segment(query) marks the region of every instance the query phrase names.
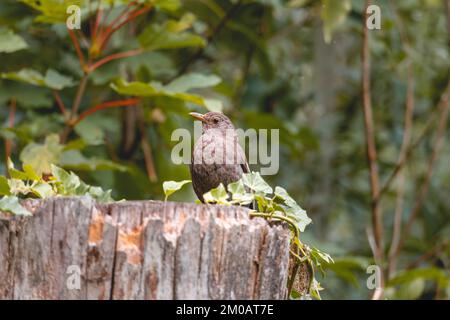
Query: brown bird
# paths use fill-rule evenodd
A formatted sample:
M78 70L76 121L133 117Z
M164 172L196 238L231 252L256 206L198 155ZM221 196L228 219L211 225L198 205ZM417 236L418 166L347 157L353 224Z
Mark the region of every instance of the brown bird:
M198 113L193 112L189 114L202 122L202 134L194 146L190 168L192 182L195 193L201 202L204 202L203 195L212 189L218 187L221 182L226 188L227 185L240 179L243 173L250 172L246 159L245 154L238 142L238 138L233 125L229 118L222 113L214 112L209 112L203 115Z

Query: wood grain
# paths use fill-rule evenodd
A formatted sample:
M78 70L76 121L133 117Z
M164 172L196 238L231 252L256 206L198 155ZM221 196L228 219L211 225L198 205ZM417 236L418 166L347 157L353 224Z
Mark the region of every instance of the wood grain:
M13 217L0 212L0 299L240 299L285 299L289 260L289 231L284 225L270 225L261 218L249 218L247 208L151 201L135 201L99 204L88 198L61 198L42 200L27 200L23 203L33 214L33 218ZM71 266L79 269L79 288L73 288L73 274Z

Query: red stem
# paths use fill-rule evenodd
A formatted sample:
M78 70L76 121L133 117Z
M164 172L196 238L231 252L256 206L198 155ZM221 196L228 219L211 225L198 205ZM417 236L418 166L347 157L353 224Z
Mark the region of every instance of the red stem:
M97 9L96 18L95 24L93 30L92 37L94 40L95 42L95 39L98 33L98 29L102 19L103 13L103 9L102 11L100 1Z
M64 104L58 92L54 90L53 93L55 100L61 112L65 117L66 114L66 109Z
M142 53L144 51L141 49L134 49L136 50L132 50L113 54L110 55L105 57L89 66L88 71L89 73L92 72L104 64L105 64L111 61L123 58L134 56Z
M131 7L136 4L136 1L131 1L120 14L109 24L107 28L110 29L112 29L117 22L118 22L124 17L128 14Z
M85 63L85 61L84 56L82 52L77 38L73 30L68 29L68 32L71 39L73 43L77 54L81 65L84 69Z
M100 48L102 51L107 44L111 36L118 30L124 26L124 25L133 20L139 16L151 10L152 8L150 5L149 7L145 7L140 9L137 9L128 14L128 17L123 21L121 23L114 27L112 23L106 30L105 33L101 42Z
M71 125L74 126L83 120L88 116L98 111L110 108L118 107L135 105L140 102L140 99L136 98L132 98L134 99L129 99L105 102L90 108L82 113L80 115Z

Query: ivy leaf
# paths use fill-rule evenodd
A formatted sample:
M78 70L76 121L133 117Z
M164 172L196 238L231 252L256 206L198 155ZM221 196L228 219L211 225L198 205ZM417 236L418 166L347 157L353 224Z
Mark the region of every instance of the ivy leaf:
M175 192L179 190L186 184L191 182L191 180L183 180L183 181L176 182L178 181L165 181L163 184L163 188L166 199Z
M15 169L14 165L10 158L8 158L7 163L8 172L10 177L14 179L22 180L26 180L28 179L28 175L26 173L19 170Z
M243 184L242 180L238 180L238 181L228 184L227 188L229 192L231 192L233 196L240 196L245 194L246 193L244 184Z
M59 162L58 161L61 153L63 149L63 146L59 144L59 138L57 134L53 134L46 137L44 144L40 144L32 142L25 147L22 151L20 155L20 159L24 165L30 165L37 175L41 175L44 173L51 173L51 164Z
M68 172L63 169L52 164L51 167L51 172L55 179L56 177L56 185L58 189L58 194L67 195L75 195L77 189L81 184L79 177L72 172Z
M232 195L232 200L239 203L239 204L244 205L248 204L252 202L254 198L253 194L247 192L243 183L242 180L238 180L238 181L228 184L227 188L228 190Z
M228 195L227 191L222 183L220 183L220 185L216 188L212 189L208 192L203 195L203 197L206 203L228 204L229 204L228 199L229 195Z
M0 195L11 195L10 186L9 186L7 178L3 176L0 176Z
M284 201L287 205L292 206L297 205L296 201L292 198L284 188L277 186L274 193L276 197Z
M242 180L245 186L258 193L268 194L272 194L273 190L264 180L258 172L254 172L250 173L244 174L243 173Z
M87 194L97 201L100 202L106 203L107 202L111 202L115 200L111 197L111 190L104 191L103 189L99 187L96 187L90 186Z
M0 28L0 53L10 53L24 49L28 47L26 43L23 39L23 38L16 34L11 30L4 28Z
M301 232L305 232L304 231L307 225L309 225L312 221L307 215L305 210L304 210L299 206L297 204L292 206L287 206L281 205L281 206L288 217L295 221L297 226Z
M31 187L31 191L37 196L42 199L50 197L55 195L55 193L51 185L45 182L40 182L42 183L37 183L37 184Z
M38 181L41 180L41 176L40 176L36 173L31 165L27 164L25 165L23 165L23 170L26 175L27 175L27 179L30 180Z
M29 211L25 208L19 203L19 199L15 196L6 196L1 199L0 200L0 211L6 212L10 213L14 215L25 216L30 216L32 215L30 211Z
M297 226L302 233L305 230L306 226L310 224L312 221L308 216L305 210L300 207L297 203L287 192L284 188L276 186L275 191L275 197L281 199L284 204L280 204L279 206L285 213L288 217L295 221Z

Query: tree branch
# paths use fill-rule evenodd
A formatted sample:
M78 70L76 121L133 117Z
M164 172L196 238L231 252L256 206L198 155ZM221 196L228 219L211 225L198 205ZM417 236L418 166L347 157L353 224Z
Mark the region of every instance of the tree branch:
M414 261L407 266L406 269L413 269L419 266L419 264L437 255L441 252L445 250L450 244L450 236L443 241L443 242L436 245L419 257Z
M444 141L449 110L450 82L450 78L449 76L446 88L442 94L438 108L440 114L436 136L431 155L429 159L425 178L421 186L415 202L410 214L406 225L397 246L393 250L393 256L397 257L402 249L407 237L408 237L415 219L421 211L424 201L428 193L429 187L436 162ZM450 0L446 0L444 4L446 7L446 12L448 32L449 48L450 50Z
M364 120L366 143L366 148L370 176L372 217L372 221L375 245L375 261L381 268L383 263L383 231L382 212L378 198L380 189L378 168L377 163L377 152L375 142L375 135L373 121L373 116L371 100L370 83L370 60L369 39L368 30L366 23L368 17L367 12L367 8L370 4L369 0L366 1L365 12L363 22L362 66L362 88L363 102ZM382 274L382 286L384 286L384 279Z
M403 247L405 241L411 230L413 222L419 213L423 205L425 199L427 195L433 172L441 148L444 141L449 108L450 80L448 81L447 87L441 99L440 108L441 110L440 117L436 134L436 138L433 146L432 153L429 159L425 178L421 186L412 210L400 240L397 246L393 251L393 255L397 256Z
M84 70L85 65L85 61L84 56L82 52L77 38L73 30L69 29L68 28L68 32L70 37L72 41L78 57L80 64Z
M396 269L397 261L394 248L397 247L401 237L402 217L404 205L404 193L405 175L404 171L400 169L397 181L397 192L394 219L394 224L391 244L388 257L387 278L394 273ZM411 133L413 124L414 100L414 78L412 60L408 57L407 66L407 80L406 99L404 119L403 139L399 155L398 164L405 158L408 149L411 142ZM397 24L404 52L408 52L410 45L409 40L403 25L397 14L395 6L391 1L389 1L394 17L394 19Z
M92 72L101 66L111 61L119 59L138 55L144 52L144 50L142 49L134 49L136 50L132 50L113 54L109 55L98 61L94 63L88 67L88 72L90 73Z
M72 116L75 116L77 113L83 96L85 91L88 78L88 74L84 74L82 78L79 85L74 102L72 106L72 111L71 109Z
M141 145L144 156L145 164L148 177L151 182L156 182L158 178L155 170L153 154L149 140L146 134L144 119L143 111L141 107L138 107L138 116L137 120L141 134Z
M134 99L130 99L114 101L105 102L90 108L85 111L79 115L79 117L74 121L71 124L72 128L74 126L83 120L88 116L98 111L110 108L118 107L135 105L140 102L140 99L136 98L132 98Z
M59 94L56 90L53 90L53 95L57 104L58 107L60 111L63 116L66 116L67 112L64 104Z
M133 12L128 13L128 15L124 21L120 22L117 26L113 26L113 24L112 24L106 29L105 33L102 38L100 45L100 48L102 51L107 44L110 38L115 32L121 28L126 24L131 21L135 19L139 16L144 14L150 11L153 7L151 6L147 6L142 8L131 11Z

